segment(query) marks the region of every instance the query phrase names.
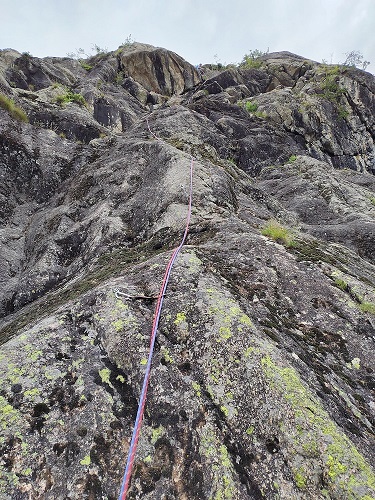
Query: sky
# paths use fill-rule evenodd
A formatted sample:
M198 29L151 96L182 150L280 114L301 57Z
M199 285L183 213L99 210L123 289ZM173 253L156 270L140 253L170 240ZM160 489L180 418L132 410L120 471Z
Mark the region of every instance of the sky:
M130 37L136 41L166 48L177 53L193 64L199 64L220 62L224 64L240 62L244 55L255 49L273 52L285 50L319 62L343 63L349 51L358 50L370 64L366 70L375 73L375 0L48 0L0 0L1 25L0 32L0 49L11 48L39 57L50 56L65 56L81 47L88 53L93 53L92 46L96 45L104 49L115 50Z

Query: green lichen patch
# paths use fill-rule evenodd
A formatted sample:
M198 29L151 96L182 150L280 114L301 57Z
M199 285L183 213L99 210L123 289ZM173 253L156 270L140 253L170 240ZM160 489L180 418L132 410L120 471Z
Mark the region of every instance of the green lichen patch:
M8 402L3 396L0 396L0 428L4 431L10 426L17 423L21 417L18 411L11 405Z
M211 482L211 490L209 498L217 500L228 500L236 498L237 490L235 478L235 472L227 447L220 441L213 428L210 424L207 424L199 430L200 440L199 452L203 458L203 462L209 465L208 469L212 475Z
M28 398L32 400L37 396L40 394L40 390L38 388L35 388L27 390L24 393L24 397Z
M176 315L176 319L174 320L174 324L177 326L184 322L186 322L186 313L184 312L178 312Z
M305 489L307 484L307 477L306 473L302 467L294 472L294 478L296 485L299 489Z
M225 296L217 290L209 288L206 291L209 303L208 312L211 317L218 326L218 334L216 338L217 342L230 339L235 332L243 332L244 328L253 329L252 323L249 317L244 313L233 299Z
M175 362L170 354L169 349L164 346L162 346L160 352L162 357L166 363L170 363L171 364Z
M201 387L199 383L194 381L192 382L192 386L197 396L200 398L202 394Z
M111 370L107 368L102 368L104 369L99 370L99 375L101 379L102 383L108 384L109 386L113 388L113 386L110 380L111 372Z
M117 332L121 332L124 328L124 321L121 319L119 319L113 322L112 323L113 326Z
M160 426L152 430L151 439L151 444L154 445L155 445L158 440L165 434L165 429L164 427L160 425Z
M321 473L325 479L328 491L337 498L341 494L341 498L356 499L362 498L364 494L375 494L375 476L369 465L348 438L342 433L317 400L302 382L296 371L292 368L278 366L268 354L262 358L261 362L265 374L275 391L279 393L292 409L294 416L294 420L288 429L289 437L292 441L295 455L304 456L307 441L311 449L319 449L322 462L321 467ZM295 481L299 488L307 486L308 482L299 468L295 474Z
M91 460L90 455L86 455L81 461L80 459L80 464L84 466L89 466L91 464Z

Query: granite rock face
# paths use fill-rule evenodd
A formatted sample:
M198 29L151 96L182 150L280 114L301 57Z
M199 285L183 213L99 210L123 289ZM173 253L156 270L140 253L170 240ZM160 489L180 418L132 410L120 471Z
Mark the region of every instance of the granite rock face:
M144 421L128 498L138 499L370 499L374 497L374 401L375 277L374 76L356 69L325 66L286 52L266 55L255 68L193 67L173 52L135 43L84 61L61 58L39 59L10 50L0 51L0 92L25 111L30 123L20 122L0 107L0 215L1 219L0 308L0 499L116 499L119 492L142 383L155 303L166 265L184 230L191 156L194 160L193 214L188 239L172 271L159 328Z

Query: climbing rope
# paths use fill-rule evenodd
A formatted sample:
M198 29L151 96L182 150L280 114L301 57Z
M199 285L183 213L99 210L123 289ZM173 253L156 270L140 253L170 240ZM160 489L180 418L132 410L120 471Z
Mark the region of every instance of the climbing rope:
M127 462L124 474L121 488L118 500L125 500L129 486L134 461L141 428L150 376L151 366L156 336L164 298L170 275L175 261L181 249L185 242L189 228L191 216L192 206L193 172L194 158L191 158L190 167L190 190L188 206L188 211L184 233L181 241L178 247L174 249L167 265L161 287L159 293L157 302L151 331L149 352L138 409L129 450ZM148 128L151 134L155 139L160 140L151 130L146 117Z

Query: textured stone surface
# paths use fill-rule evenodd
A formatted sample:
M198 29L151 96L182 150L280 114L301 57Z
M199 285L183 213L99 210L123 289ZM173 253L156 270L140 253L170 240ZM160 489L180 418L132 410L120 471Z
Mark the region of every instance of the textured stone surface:
M116 499L119 492L143 377L155 302L168 259L181 237L186 217L190 159L194 155L193 215L188 240L173 269L160 323L145 414L129 496L134 499L370 499L374 497L374 401L375 275L374 258L375 210L373 77L361 71L330 69L289 53L267 54L259 68L201 69L210 77L201 82L194 68L170 51L137 44L83 62L53 58L41 60L9 50L0 52L0 89L26 111L31 123L18 123L0 108L1 321L0 326L0 499ZM344 91L326 97L322 80L330 77ZM60 103L58 97L69 91L86 99ZM263 228L283 229L279 237Z

